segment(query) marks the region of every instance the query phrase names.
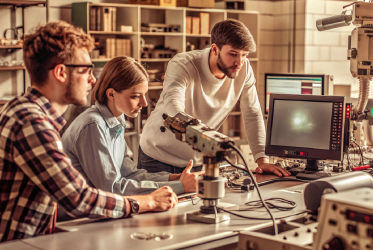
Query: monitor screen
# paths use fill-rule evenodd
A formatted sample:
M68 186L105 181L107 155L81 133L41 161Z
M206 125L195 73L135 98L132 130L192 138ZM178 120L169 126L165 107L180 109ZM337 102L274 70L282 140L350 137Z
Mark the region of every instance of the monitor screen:
M265 113L268 114L269 100L269 96L271 93L286 94L309 95L324 95L325 81L325 75L301 74L281 74L265 73Z
M266 154L282 157L307 159L314 160L342 160L345 113L345 97L335 96L305 95L271 94L270 97L268 119L267 125Z

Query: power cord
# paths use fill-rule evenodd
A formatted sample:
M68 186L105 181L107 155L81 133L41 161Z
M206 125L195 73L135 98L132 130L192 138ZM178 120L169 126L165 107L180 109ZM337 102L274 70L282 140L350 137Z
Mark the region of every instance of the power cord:
M249 174L252 181L257 190L259 197L262 202L264 207L265 207L269 214L273 222L274 234L277 235L278 233L278 231L275 218L269 208L265 202L259 189L259 187L250 169L249 168L247 163L241 152L238 148L238 147L233 144L234 143L229 143L230 148L237 152L237 153L241 158L243 161L246 168L246 170ZM238 167L236 164L232 164L228 157L225 157L226 160L234 167L240 169L242 169L242 167ZM233 214L239 217L245 218L245 216L241 216L236 214ZM219 207L221 210L226 212L229 210L225 210ZM227 212L230 213L232 212Z

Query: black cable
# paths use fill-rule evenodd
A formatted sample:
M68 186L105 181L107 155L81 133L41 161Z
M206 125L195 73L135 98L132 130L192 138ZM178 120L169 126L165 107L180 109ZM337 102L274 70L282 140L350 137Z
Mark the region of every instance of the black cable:
M293 209L297 206L295 202L281 198L268 198L270 199L266 199L265 202L270 209L276 209L282 211L288 211ZM250 211L262 208L264 207L263 203L259 200L254 201L246 202L245 205L249 207L247 209L239 210L240 211ZM289 206L278 205L274 203L274 202L287 204Z
M364 165L363 154L361 148L361 147L356 141L352 141L359 147L359 149L361 156L361 160L360 165L363 166Z
M272 220L272 218L265 218L251 217L245 216L232 212L229 210L224 209L219 207L216 207L220 210L233 215L238 217L246 219L259 220ZM281 217L277 217L277 219L282 219L287 218L293 216L294 216L308 212L306 211L308 210L303 210L305 211L302 211L298 213L286 216ZM277 228L276 226L276 230L277 232Z
M278 233L277 224L276 226L276 221L272 213L264 201L258 185L250 169L249 168L247 163L240 150L232 143L229 144L229 145L232 149L236 151L243 161L246 168L256 188L261 201L262 201L264 206L268 212L273 222L274 234L275 235L279 234ZM231 165L237 168L236 164L233 164Z

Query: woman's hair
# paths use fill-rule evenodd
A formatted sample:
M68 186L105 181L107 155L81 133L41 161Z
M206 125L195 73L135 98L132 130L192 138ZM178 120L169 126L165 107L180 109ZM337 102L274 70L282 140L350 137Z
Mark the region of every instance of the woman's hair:
M116 91L120 92L144 81L148 81L149 77L145 69L141 64L130 57L116 57L111 60L105 65L101 74L99 78L92 91L92 103L95 103L96 100L102 104L106 104L108 100L106 93L107 89L112 88Z
M25 36L23 47L23 58L30 77L33 84L41 86L47 81L48 75L48 71L60 63L74 63L75 58L74 58L76 49L82 49L84 48L89 52L94 48L94 41L92 37L84 32L81 28L76 27L64 21L59 21L57 22L51 22L38 28L35 33Z

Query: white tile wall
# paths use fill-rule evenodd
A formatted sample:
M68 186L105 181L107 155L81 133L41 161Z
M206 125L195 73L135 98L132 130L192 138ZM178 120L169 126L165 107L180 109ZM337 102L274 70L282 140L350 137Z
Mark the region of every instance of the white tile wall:
M316 45L320 45L322 46L327 45L334 46L339 45L340 39L340 33L336 32L325 32L313 31L313 44Z
M331 47L330 50L330 59L331 61L335 61L339 60L340 61L347 60L347 47L343 46L341 47Z
M321 14L325 13L325 1L321 0L306 0L305 5L305 9L306 13L311 14L317 14L317 13Z
M311 46L307 46L305 49L305 60L308 61L314 61L319 60L319 47Z

